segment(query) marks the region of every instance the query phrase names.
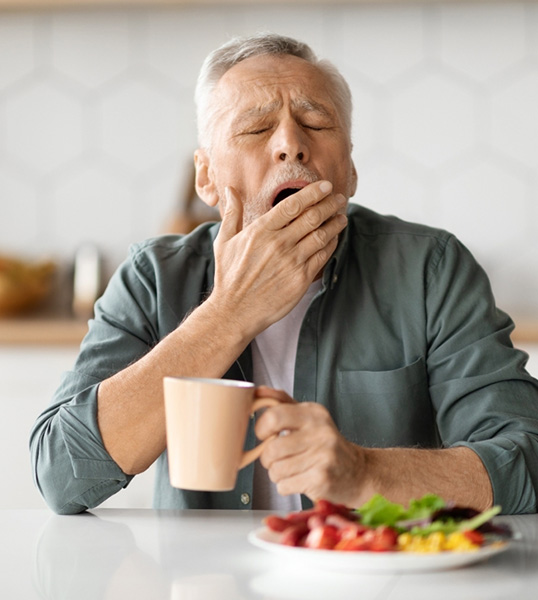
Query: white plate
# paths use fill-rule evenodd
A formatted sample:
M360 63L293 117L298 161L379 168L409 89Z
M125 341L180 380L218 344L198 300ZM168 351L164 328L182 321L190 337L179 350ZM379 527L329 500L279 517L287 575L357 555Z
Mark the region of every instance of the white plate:
M253 545L276 554L289 562L294 560L294 564L301 564L305 567L352 573L374 572L379 573L426 572L451 569L465 566L485 560L507 549L510 542L495 543L472 552L443 552L431 554L421 554L402 552L362 552L323 550L286 546L278 543L279 535L264 527L250 532L248 539Z

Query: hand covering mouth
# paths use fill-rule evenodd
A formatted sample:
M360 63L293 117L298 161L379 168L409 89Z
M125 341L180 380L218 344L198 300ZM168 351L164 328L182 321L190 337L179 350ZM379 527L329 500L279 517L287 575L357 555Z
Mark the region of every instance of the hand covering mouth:
M275 206L283 200L293 194L299 191L302 188L286 188L282 190L276 195L276 196L273 202L273 207Z
M289 184L285 184L281 186L277 189L272 203L272 207L276 206L279 203L286 198L299 191L308 184L305 182L289 182Z

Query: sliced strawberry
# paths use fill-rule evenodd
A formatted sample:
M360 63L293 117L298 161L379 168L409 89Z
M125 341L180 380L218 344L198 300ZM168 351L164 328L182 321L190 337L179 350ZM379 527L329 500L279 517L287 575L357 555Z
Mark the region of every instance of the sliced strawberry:
M334 514L326 517L325 523L332 525L343 532L343 531L350 532L357 535L370 528L356 521L352 521L345 517L339 514Z
M329 518L322 515L317 515L317 514L309 517L307 524L308 528L311 530L322 526L325 525L326 519L327 518Z
M271 530L277 532L281 532L290 526L290 522L285 518L275 515L269 515L263 519L263 524Z
M281 544L291 546L299 546L303 545L304 538L306 537L309 531L305 522L290 525L281 533L280 542Z
M323 525L311 529L304 542L305 547L316 549L333 549L339 541L339 536L336 528L329 525Z
M324 499L320 499L315 503L314 508L317 513L327 516L328 515L338 514L351 519L353 518L354 512L353 510L342 504L336 504Z
M289 513L285 518L291 523L297 523L302 522L306 523L311 516L318 514L314 508L311 509Z

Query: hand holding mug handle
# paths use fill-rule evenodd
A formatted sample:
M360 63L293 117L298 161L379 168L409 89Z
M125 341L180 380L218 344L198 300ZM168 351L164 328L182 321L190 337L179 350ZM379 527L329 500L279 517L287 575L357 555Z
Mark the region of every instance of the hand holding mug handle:
M243 453L238 469L241 469L251 463L259 457L267 443L278 436L276 434L271 436L253 448ZM260 398L255 400L254 400L251 411L251 415L263 408L279 405L281 401L271 398Z

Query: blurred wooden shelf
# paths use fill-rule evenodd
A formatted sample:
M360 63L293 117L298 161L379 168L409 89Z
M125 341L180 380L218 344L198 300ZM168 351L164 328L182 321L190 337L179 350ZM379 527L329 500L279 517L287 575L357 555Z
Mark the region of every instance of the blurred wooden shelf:
M202 5L211 6L227 5L274 4L313 4L330 5L332 0L270 0L225 0L0 0L0 9L42 9L86 7L145 7L149 8L161 6L198 6ZM415 0L339 0L339 4L402 4L411 3ZM461 0L429 0L429 2L461 2ZM487 0L471 0L476 3L489 1Z
M52 315L39 315L41 316L29 317L0 318L0 345L74 345L78 346L89 329L87 321L70 316ZM514 318L516 328L512 335L512 339L515 345L522 344L538 344L538 319L528 318Z
M0 344L5 345L71 345L78 346L82 340L88 329L87 322L71 318L41 318L37 319L25 318L14 318L12 319L0 319Z
M512 335L512 339L515 344L520 343L538 343L538 320L527 318L521 318L519 319L514 317L514 320L516 327Z

